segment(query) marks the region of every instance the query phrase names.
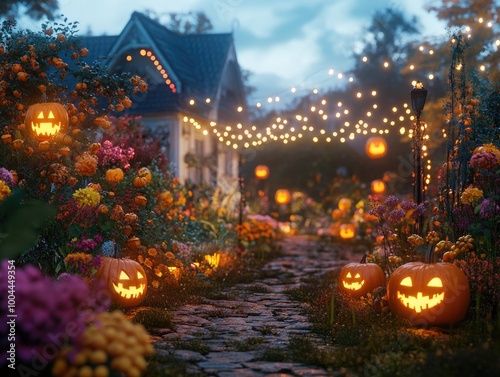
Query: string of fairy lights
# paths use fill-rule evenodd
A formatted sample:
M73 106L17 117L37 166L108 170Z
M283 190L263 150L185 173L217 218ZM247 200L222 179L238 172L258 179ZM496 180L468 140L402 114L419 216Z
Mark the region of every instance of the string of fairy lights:
M184 116L183 121L201 132L205 135L214 134L220 142L235 149L256 147L272 141L280 141L287 144L309 136L313 142L325 141L329 143L337 140L342 143L354 140L359 136L385 135L395 131L412 138L413 131L410 125L415 120L410 104L406 102L392 108L392 117L377 118L377 110L380 106L377 102L378 91L374 90L359 91L354 94L356 99L368 98L373 99L370 110L365 113L356 122L348 121L353 112L340 98L335 105L335 111L327 110L327 100L319 95L319 89L313 88L309 93L319 98L312 102L308 113L294 114L279 114L272 123L263 129L255 125L231 124L221 124L214 121L199 120L192 116ZM355 81L352 76L346 77L343 72L336 73L334 69L328 69L327 78L335 77L339 80L346 80L347 85ZM253 105L260 109L267 105L271 106L281 100L280 96L270 96L266 100L258 101ZM422 43L419 48L420 53L433 55L434 51L429 43ZM481 17L476 24L490 28L495 25L492 21L486 22ZM498 53L500 42L498 38L490 50ZM478 62L478 71L484 73L487 69L487 65ZM472 28L464 26L465 34L469 39L472 35ZM384 69L391 69L391 63L388 59L383 64ZM426 78L430 81L436 78L434 73L429 73ZM293 87L289 90L291 95L298 93L297 87ZM193 99L189 99L189 106L196 106L197 102ZM240 105L234 111L240 113L244 110ZM210 104L213 99L207 98L204 105ZM362 57L363 63L369 64L368 58ZM409 64L409 69L416 71L417 67ZM332 128L332 117L335 121Z
M378 94L377 90L373 89L354 92L354 100L360 100L368 98L372 100L370 109L363 114L355 114L360 117L357 121L353 121L351 116L356 112L345 104L353 98L339 98L331 104L321 95L318 88L308 89L308 94L313 99L307 113L290 114L282 112L265 128L254 125L232 124L224 124L187 115L183 117L183 122L197 129L204 135L214 134L221 143L236 150L260 146L266 143L280 141L286 144L308 137L314 142L324 141L328 143L335 141L342 143L354 140L359 136L383 136L395 131L412 139L413 131L411 126L415 120L410 104L405 102L391 108L392 117L382 117L378 116L380 106L377 102ZM173 92L177 91L177 87L153 52L144 49L139 52L142 57L148 58L158 71L165 83ZM327 80L334 78L340 81L345 79L345 86L355 82L355 78L330 68L326 73ZM283 99L279 96L269 96L266 100L257 101L254 105L258 110L267 106L271 107ZM424 42L419 47L419 53L433 55L432 43ZM478 27L494 28L494 22L480 18L476 21ZM498 52L500 45L500 39L497 39L492 46L485 46L485 50L494 53ZM427 156L425 141L429 137L424 132L427 125L423 122L424 134L423 157ZM464 27L465 37L472 38L472 27ZM485 72L488 66L479 62L477 68L479 72ZM391 69L392 65L389 59L382 63L384 69ZM290 95L298 95L298 89L296 85L289 90ZM202 106L207 106L214 102L211 98L206 98ZM427 78L430 82L436 78L433 72L427 74ZM196 99L189 99L189 105L194 107L198 105ZM241 105L233 110L239 114L245 110ZM416 71L417 67L408 64L409 71ZM362 61L365 65L370 63L367 57L363 57ZM133 59L127 57L128 62Z

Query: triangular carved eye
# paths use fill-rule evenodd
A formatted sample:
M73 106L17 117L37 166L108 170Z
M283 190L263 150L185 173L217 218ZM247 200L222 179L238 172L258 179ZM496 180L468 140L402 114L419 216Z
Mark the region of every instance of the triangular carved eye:
M52 111L49 111L48 119L49 118L50 119L54 119L55 118Z
M138 270L137 275L138 279L140 279L144 278L144 277Z
M440 278L436 277L432 279L431 280L428 284L429 287L443 287L442 280Z
M130 280L130 277L123 271L121 271L119 278L121 280Z
M346 276L347 278L351 278L352 276L350 272L348 272Z
M44 119L43 111L41 111L38 116L37 118L40 119Z
M410 287L412 287L412 279L409 277L404 278L401 282L400 285Z
M360 278L360 274L358 272L355 276L355 278Z

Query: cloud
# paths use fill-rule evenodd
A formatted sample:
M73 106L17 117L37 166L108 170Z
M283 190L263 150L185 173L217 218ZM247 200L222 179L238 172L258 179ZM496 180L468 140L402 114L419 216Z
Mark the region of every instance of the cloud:
M313 64L317 62L318 56L320 55L316 41L316 33L311 33L302 38L298 38L272 45L249 48L243 48L239 50L238 57L240 64L246 69L263 74L275 74L287 79L296 80L303 76L303 72L307 72Z

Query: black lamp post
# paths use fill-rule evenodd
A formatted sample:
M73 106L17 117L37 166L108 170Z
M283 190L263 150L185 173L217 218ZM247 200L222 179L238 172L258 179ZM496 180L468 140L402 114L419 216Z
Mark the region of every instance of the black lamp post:
M413 143L414 171L414 199L417 204L421 204L424 199L424 185L423 187L424 176L422 162L423 128L420 123L420 119L421 113L425 105L426 97L428 92L420 81L417 81L410 93L411 98L412 108L416 115L416 120L414 128Z

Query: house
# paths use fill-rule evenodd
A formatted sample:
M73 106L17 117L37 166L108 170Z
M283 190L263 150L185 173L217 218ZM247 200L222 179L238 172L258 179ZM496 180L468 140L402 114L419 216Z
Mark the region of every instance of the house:
M238 152L230 142L226 142L218 130L231 125L246 124L246 111L237 111L238 106L245 110L245 92L232 33L206 34L179 34L168 29L163 25L138 12L134 12L119 36L85 36L82 42L90 51L89 59L104 58L104 64L114 72L137 74L148 83L148 94L132 98L133 104L129 113L133 115L141 115L143 124L149 128L165 147L174 174L184 183L218 185L223 178L236 178L238 174Z

